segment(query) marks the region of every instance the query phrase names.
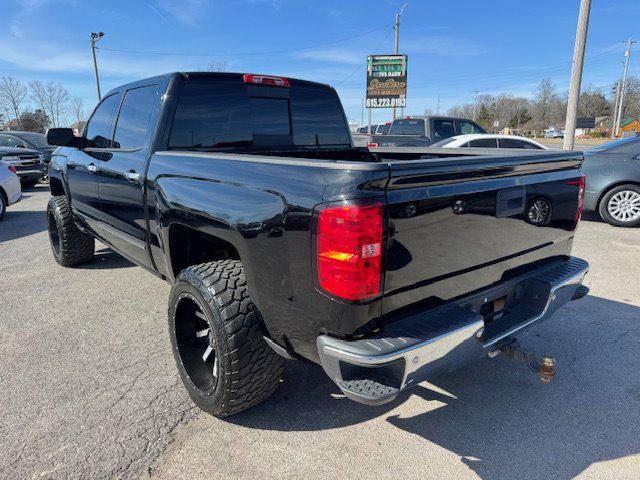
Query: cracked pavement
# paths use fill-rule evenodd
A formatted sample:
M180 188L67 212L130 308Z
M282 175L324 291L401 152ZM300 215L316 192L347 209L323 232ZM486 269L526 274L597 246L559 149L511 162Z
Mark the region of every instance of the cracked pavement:
M564 308L551 319L520 338L522 344L556 356L559 376L546 387L524 368L499 358L487 360L403 394L398 400L381 407L367 407L345 400L317 366L287 361L284 382L271 400L247 412L221 421L195 410L179 382L168 342L166 324L167 284L99 245L95 262L69 270L58 266L50 255L44 213L49 190L40 186L25 192L25 200L10 208L0 226L0 478L22 479L113 478L281 478L432 478L638 478L640 458L640 229L616 229L587 214L577 233L574 252L593 265L587 280L592 295Z

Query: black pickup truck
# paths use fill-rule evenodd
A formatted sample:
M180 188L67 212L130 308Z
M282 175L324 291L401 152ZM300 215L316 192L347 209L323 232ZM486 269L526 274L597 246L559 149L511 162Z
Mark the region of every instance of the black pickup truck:
M580 153L572 152L492 156L399 159L390 152L379 154L352 147L348 125L336 92L326 85L274 76L225 73L175 73L143 80L112 90L97 106L80 138L67 129L50 129L48 143L60 146L53 155L49 171L52 197L48 205L48 224L53 255L60 265L71 266L92 260L95 238L172 285L168 309L169 334L180 377L196 405L217 416L230 415L263 401L278 387L285 358L306 359L319 364L347 397L370 405L393 400L403 388L451 371L481 357L500 353L523 357L546 380L554 374L551 358L538 363L515 345L515 334L550 316L559 307L588 293L582 282L589 264L569 255L582 208L584 189ZM550 209L544 222L530 222L525 212L541 198Z

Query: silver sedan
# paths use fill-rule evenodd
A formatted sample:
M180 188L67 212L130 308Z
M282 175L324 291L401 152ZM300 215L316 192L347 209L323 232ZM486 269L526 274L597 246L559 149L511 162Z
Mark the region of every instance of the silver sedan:
M8 206L17 202L22 198L22 193L20 180L15 171L15 167L6 163L7 162L0 161L0 220L2 219Z

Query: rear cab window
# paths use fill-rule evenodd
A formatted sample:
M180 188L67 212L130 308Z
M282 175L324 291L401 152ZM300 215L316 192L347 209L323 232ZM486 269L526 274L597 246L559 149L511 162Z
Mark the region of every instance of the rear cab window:
M169 139L169 148L178 149L200 148L211 149L234 147L312 147L331 146L350 147L351 143L348 127L338 98L334 91L317 86L291 82L291 88L246 85L242 83L227 83L212 79L199 79L186 82L180 95Z

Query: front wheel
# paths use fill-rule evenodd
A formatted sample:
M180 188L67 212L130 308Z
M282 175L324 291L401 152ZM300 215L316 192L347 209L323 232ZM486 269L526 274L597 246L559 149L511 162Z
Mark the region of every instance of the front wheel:
M63 266L71 266L89 262L94 256L95 246L95 242L94 238L80 231L73 221L70 207L65 196L54 196L49 199L47 209L48 229L51 248L54 257L57 263Z
M187 268L180 273L170 293L168 316L171 345L181 379L191 398L197 406L217 417L222 417L234 414L249 408L267 399L278 387L283 369L283 359L268 346L264 339L266 332L261 315L249 297L242 264L236 259L205 263Z
M616 226L629 227L640 226L640 186L630 184L615 187L605 194L600 203L599 212L601 217L609 223Z

